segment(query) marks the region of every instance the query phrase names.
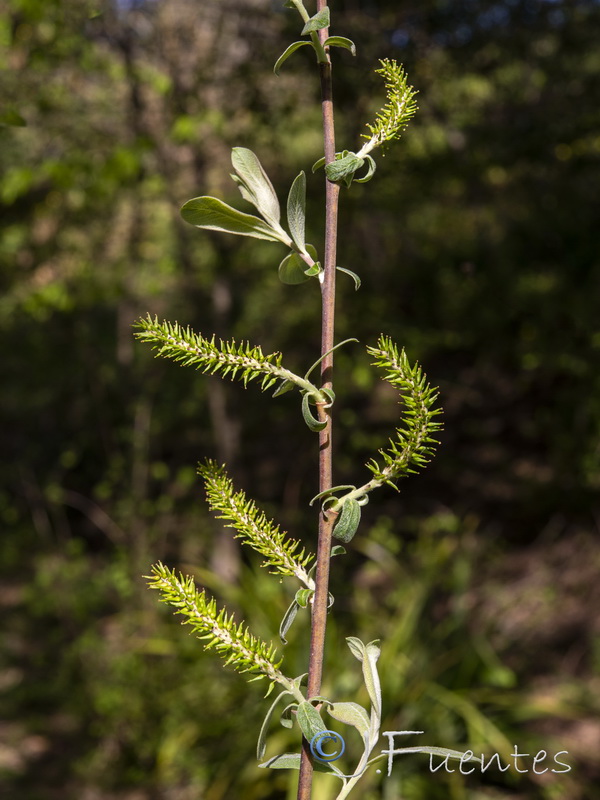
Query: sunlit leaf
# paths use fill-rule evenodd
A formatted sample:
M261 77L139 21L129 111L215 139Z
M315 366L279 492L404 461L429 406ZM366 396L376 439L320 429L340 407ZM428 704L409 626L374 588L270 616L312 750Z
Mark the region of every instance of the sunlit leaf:
M330 23L330 12L329 7L326 6L307 21L302 31L302 35L307 35L308 33L329 27Z
M345 724L350 725L356 728L365 742L366 743L369 737L370 723L369 715L365 708L354 702L341 702L330 705L327 709L327 713L335 719Z
M181 216L187 222L197 227L272 241L287 243L278 232L258 217L241 212L216 198L208 196L192 198L181 207Z
M380 654L380 650L377 639L366 645L359 639L355 637L347 637L346 639L348 646L352 653L362 664L364 681L376 716L380 720L382 704L380 683L376 665L378 659Z
M348 269L337 266L336 268L337 270L346 274L353 278L355 286L355 292L359 289L361 285L361 280L359 276L354 272Z
M288 753L276 756L263 763L258 765L260 768L283 769L299 769L301 757L300 754ZM313 768L316 772L335 775L337 773L327 765L315 760L313 764Z
M287 644L286 635L294 621L300 607L298 603L294 599L286 611L281 622L279 630L279 637L283 644Z
M294 702L285 707L281 714L280 719L280 724L284 727L290 729L293 727L293 714L295 714L298 704Z
M278 695L267 712L263 721L259 734L257 746L257 761L264 757L266 746L266 734L275 709L280 700L285 696L291 694L285 690Z
M326 39L324 43L324 47L330 46L341 47L350 50L353 56L356 56L356 47L354 43L349 39L345 37L339 36L331 36Z
M314 736L327 729L319 713L311 703L306 700L298 704L297 715L297 722L305 738L310 742Z
M288 196L287 205L287 215L289 230L293 240L301 252L305 250L305 216L306 194L306 176L302 170L295 179L292 185Z
M308 41L296 41L289 46L282 54L277 60L274 66L273 71L278 76L282 65L289 57L294 52L301 47L307 45L312 46L312 42Z
M296 592L295 599L296 603L302 608L306 608L311 598L314 594L314 590L303 588L305 589L300 589Z
M280 208L278 199L273 186L258 158L251 150L241 147L237 147L232 150L231 158L233 167L247 190L246 198L251 201L267 221L277 225L280 220Z
M364 164L364 159L358 157L353 153L349 153L339 159L334 160L325 166L325 171L328 179L333 182L338 182L353 177L354 173Z
M294 388L294 383L286 379L284 379L279 385L275 391L272 396L275 398L280 396L290 391Z

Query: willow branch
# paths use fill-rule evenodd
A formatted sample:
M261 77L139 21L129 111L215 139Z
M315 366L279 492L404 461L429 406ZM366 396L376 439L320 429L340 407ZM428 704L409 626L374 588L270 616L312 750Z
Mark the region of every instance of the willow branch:
M319 520L319 531L315 582L316 586L312 608L310 654L307 696L311 697L320 694L323 667L329 587L329 572L333 524L336 514L321 514ZM324 279L321 287L322 299L321 355L326 353L334 347L335 287L339 186L326 180L326 219L324 265ZM321 84L325 163L335 161L335 138L331 64L319 63ZM319 492L329 489L333 486L332 467L332 420L323 405L317 405L319 418L328 423L319 435ZM307 740L303 740L297 800L310 800L312 791L312 779L313 769ZM332 388L333 353L329 353L323 360L321 367L321 387ZM328 35L328 29L319 30L320 42L324 42ZM326 0L317 0L317 12L326 5Z

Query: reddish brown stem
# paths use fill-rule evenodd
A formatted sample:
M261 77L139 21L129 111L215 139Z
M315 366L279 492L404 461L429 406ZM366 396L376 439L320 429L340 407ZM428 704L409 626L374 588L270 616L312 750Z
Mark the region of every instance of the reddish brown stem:
M307 698L320 694L324 656L327 612L329 593L329 574L332 534L334 514L321 515L319 519L319 530L315 581L316 585L312 608L310 653ZM339 186L326 180L326 220L324 266L324 279L322 287L321 355L326 354L334 345L335 287ZM329 163L335 159L335 135L333 109L331 64L320 64L325 162ZM319 418L327 423L319 435L319 493L332 487L332 428L331 417L321 405L318 409ZM311 800L313 770L308 742L303 740L297 800ZM322 362L321 375L322 386L332 388L333 353L329 353ZM328 28L319 32L322 44L328 36ZM317 0L317 11L325 6L327 0Z

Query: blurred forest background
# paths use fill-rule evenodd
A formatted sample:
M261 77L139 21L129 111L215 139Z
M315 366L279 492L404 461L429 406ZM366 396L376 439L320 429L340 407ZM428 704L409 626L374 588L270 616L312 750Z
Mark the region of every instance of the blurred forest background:
M282 800L293 795L293 775L256 769L255 740L266 706L261 685L249 686L194 641L147 589L142 577L157 558L190 573L262 635L273 638L293 590L269 576L208 514L194 466L207 456L226 461L237 482L288 530L309 544L314 540L315 439L300 419L297 397L271 398L160 360L132 338L132 323L145 312L284 352L290 368L303 372L318 350L319 298L316 282L297 288L277 281L278 245L198 231L180 221L178 207L192 196L211 193L244 208L229 174L231 146L255 149L283 199L293 178L321 156L318 86L311 54L301 49L275 78L271 65L299 31L298 17L278 0L9 0L0 11L1 68L0 189L1 518L0 794L10 800ZM355 294L351 279L339 277L338 338L359 337L336 356L338 483L363 482L364 462L387 440L399 409L369 365L363 348L384 331L403 344L441 390L445 427L438 455L425 474L377 496L346 558L336 560L325 695L361 700L360 674L342 639L349 634L383 639L384 730L424 729L429 744L498 752L568 751L569 773L521 774L430 775L424 756L397 761L390 779L372 772L356 795L367 800L500 800L590 800L600 784L600 552L598 548L600 392L600 4L591 0L334 0L332 33L352 37L359 53L334 52L338 149L355 147L384 94L373 68L386 55L403 63L419 93L420 111L399 144L388 151L371 183L342 192L340 264L361 274L364 286ZM322 247L323 173L308 179L309 240ZM307 619L294 627L285 662L293 675L306 671ZM293 748L297 735L274 724L268 755ZM324 777L317 798L329 800L335 787Z

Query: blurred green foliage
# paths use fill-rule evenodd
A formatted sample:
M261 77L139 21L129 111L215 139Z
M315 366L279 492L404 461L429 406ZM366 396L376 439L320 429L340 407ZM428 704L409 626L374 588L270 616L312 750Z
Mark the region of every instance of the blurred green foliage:
M151 358L132 338L131 322L149 311L210 333L260 342L266 353L279 348L298 372L313 362L319 314L317 287L286 287L278 282L272 246L188 230L178 219L179 204L200 192L234 200L228 156L233 145L255 149L280 192L321 155L316 83L303 49L275 78L270 67L295 31L279 2L44 0L15 0L0 12L2 90L0 117L0 321L2 449L0 496L3 639L0 649L0 787L3 796L25 800L218 800L291 797L288 776L257 770L252 757L264 704L181 630L144 587L143 576L158 557L191 572L263 637L271 638L290 599L207 515L194 468L207 455L226 462L240 484L292 533L311 544L315 521L305 508L315 489L313 440L288 395L274 401L267 419L276 449L264 437L263 398ZM363 278L360 292L341 274L337 335L373 344L381 331L403 344L441 388L445 427L440 453L425 476L365 510L365 528L336 566L325 691L353 700L361 679L342 641L348 633L385 642L381 660L386 729L425 729L438 744L572 753L574 771L562 776L430 776L425 762L408 758L387 778L372 773L363 798L585 800L599 780L597 542L600 410L598 206L600 175L600 5L594 0L539 2L524 0L404 3L345 0L335 4L340 33L356 41L359 56L335 52L338 148L355 148L380 99L371 67L386 55L404 63L421 107L401 146L386 155L372 183L343 195L339 262ZM360 481L364 461L388 439L398 410L357 346L337 354L339 482ZM308 184L309 241L322 241L322 177ZM305 671L307 627L285 649L293 675ZM289 743L284 728L272 731L273 752ZM331 792L326 778L318 788L320 800Z

